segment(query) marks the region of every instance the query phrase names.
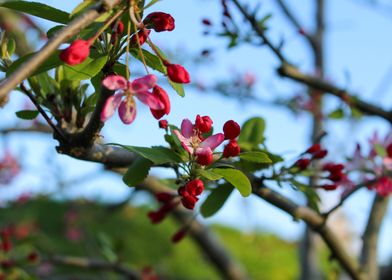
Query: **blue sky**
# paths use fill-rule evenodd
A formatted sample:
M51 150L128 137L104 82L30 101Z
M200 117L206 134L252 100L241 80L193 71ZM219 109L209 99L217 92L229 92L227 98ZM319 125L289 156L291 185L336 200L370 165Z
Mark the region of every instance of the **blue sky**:
M373 9L354 0L331 0L327 1L326 59L326 78L357 93L364 99L388 107L391 103L391 86L385 78L392 64L392 38L384 31L392 28L392 13ZM233 71L253 71L258 79L257 94L267 100L277 96L287 96L304 90L297 84L282 80L274 75L279 62L268 49L243 46L227 51L224 47L228 43L220 38L202 36L201 18L207 17L218 24L220 17L219 1L185 0L163 0L150 9L171 13L176 18L176 28L173 32L152 34L152 38L159 46L175 50L180 54L195 52L203 48L218 48L215 60L209 63L215 67L191 68L187 63L193 80L212 80L226 77ZM212 93L200 94L186 86L186 98L181 98L168 89L172 103L172 111L168 119L172 124L179 124L184 117L192 119L198 114L211 116L217 129L221 128L226 120L233 119L241 123L250 117L261 116L267 120L267 145L272 151L286 155L290 159L307 147L310 133L310 119L305 115L295 117L285 109L251 103L239 103ZM54 183L53 176L42 174L42 162L48 168L46 172L51 173L52 161L57 164L65 181L91 173L92 180L73 185L70 190L64 190L68 196L82 196L106 200L119 200L129 192L118 176L107 174L96 176L99 166L52 153L56 142L44 136L24 138L17 135L8 138L8 145L18 154L22 156L27 172L17 180L12 187L0 189L0 197L11 197L23 191L46 190L53 188ZM294 222L288 215L258 199L246 199L234 194L224 208L210 221L221 222L237 226L249 231L256 229L272 231L287 239L296 240L302 232L302 225ZM352 150L357 141L364 143L374 130L378 130L381 135L390 129L386 122L373 118L366 118L359 123L332 121L326 125L330 133L326 139L326 144L331 147L330 159L337 160ZM156 122L145 107L139 106L138 118L131 126L125 126L115 117L108 121L104 130L105 140L124 144L148 146L163 143L163 132L158 130ZM284 53L303 70L311 72L312 61L309 57L307 44L288 23L277 7L274 0L266 0L261 7L261 14L273 13L269 25L269 35L276 42L285 37ZM372 198L370 193L364 189L344 207L354 230L362 231ZM287 1L300 18L305 30L313 30L313 0L292 1ZM10 106L0 112L2 123L14 123L13 110L23 102L19 93L13 93ZM392 222L386 221L383 226L381 258L385 261L390 255L392 245L386 233L392 231ZM41 2L69 11L80 1L61 1L51 0ZM336 194L324 194L328 207L336 203ZM335 99L327 98L328 106L332 108L337 104ZM298 200L297 195L288 189L282 191ZM169 173L156 169L153 174L161 175ZM51 22L42 22L43 26L50 28Z

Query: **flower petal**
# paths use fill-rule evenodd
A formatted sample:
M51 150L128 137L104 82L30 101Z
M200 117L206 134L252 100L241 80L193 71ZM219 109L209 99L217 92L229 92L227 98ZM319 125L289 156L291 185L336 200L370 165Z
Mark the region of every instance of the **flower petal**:
M150 74L143 77L136 79L132 82L132 87L136 90L141 87L145 86L149 89L155 86L158 80L156 76L152 74Z
M101 122L104 122L112 116L120 104L123 95L124 94L120 93L109 97L106 101L104 106L101 112L100 116Z
M142 102L148 106L152 109L159 110L164 109L164 105L157 96L147 91L140 91L142 92L135 93L136 97Z
M191 144L191 140L190 138L186 138L177 130L173 130L174 134L177 136L181 143L184 149L191 154L193 154L194 150Z
M193 126L192 122L188 119L184 119L181 124L181 130L182 136L183 134L185 138L190 138L192 137L194 133L193 130Z
M213 150L223 142L225 138L224 135L225 134L220 133L210 136L202 142L199 146L201 148L207 148L207 147Z
M117 90L121 89L126 90L128 86L128 81L123 77L119 75L109 75L111 76L107 76L102 82L103 86L110 90Z
M118 110L120 118L124 124L131 124L134 120L136 116L136 107L134 102L132 102L131 106L128 108L126 100L125 100L121 102L121 103Z

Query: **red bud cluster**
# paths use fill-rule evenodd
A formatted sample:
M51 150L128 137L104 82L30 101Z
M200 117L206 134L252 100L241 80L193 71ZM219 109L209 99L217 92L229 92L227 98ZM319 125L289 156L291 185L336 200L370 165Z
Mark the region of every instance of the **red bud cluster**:
M180 187L178 190L179 195L182 196L181 201L181 202L185 208L192 210L194 209L195 205L199 199L198 197L204 190L204 186L203 182L199 179L195 179L186 183L185 186Z

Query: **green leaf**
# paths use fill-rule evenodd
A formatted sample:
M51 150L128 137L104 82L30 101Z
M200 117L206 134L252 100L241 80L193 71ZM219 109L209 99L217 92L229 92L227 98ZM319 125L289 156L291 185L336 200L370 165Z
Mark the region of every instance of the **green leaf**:
M16 43L14 39L13 38L9 38L7 44L7 51L9 56L13 56L12 55L14 52L16 47Z
M84 0L83 2L78 5L78 6L74 8L69 16L72 18L76 16L81 13L90 6L96 4L96 0Z
M241 133L238 140L239 143L250 143L256 146L257 145L262 144L264 141L264 137L265 123L264 119L263 119L259 117L255 117L246 121L243 125L241 129Z
M78 65L72 66L64 64L63 66L64 68L64 79L74 81L78 81L83 80L90 79L98 74L104 66L105 65L108 58L106 55L95 58L88 58L82 63Z
M166 69L159 58L159 57L152 53L146 50L142 49L142 52L147 66L164 74L166 74ZM130 48L130 54L143 63L143 61L140 55L140 51L136 48L132 48L131 50Z
M212 172L214 171L202 169L197 169L196 172L197 175L206 178L208 180L215 181L221 179L223 176L219 174Z
M222 175L225 180L229 183L233 185L241 194L242 196L246 197L250 195L252 191L251 183L250 182L247 176L242 172L240 170L227 168L225 169L218 168L214 168L212 171L217 174L218 174Z
M120 146L132 152L134 152L143 157L151 161L155 164L174 163L178 163L182 162L181 158L173 151L167 148L160 146L155 146L150 148L146 147L128 146L117 144L109 144L111 145L115 145Z
M59 23L66 24L69 22L69 14L63 11L47 5L40 3L36 2L24 1L11 1L9 2L1 3L0 6L1 7L7 8L21 12L23 12L35 16L48 20Z
M257 163L272 163L272 161L266 153L253 151L251 152L246 152L242 153L239 155L242 160L244 160Z
M64 63L60 60L59 55L60 51L58 50L52 54L37 68L35 70L31 76L32 76L45 72L58 66ZM13 63L8 69L6 75L7 77L17 70L22 64L32 57L35 53L30 53L20 58Z
M328 114L328 118L333 119L340 119L344 118L344 114L345 116L343 109L339 108L340 109L337 109Z
M374 148L377 154L381 157L385 157L387 156L387 152L385 148L380 144L376 143L374 146Z
M141 157L138 157L128 169L123 177L123 179L124 183L131 187L136 185L144 181L144 180L148 175L150 169L153 165L153 162L145 158Z
M291 183L300 191L305 195L308 201L309 206L313 209L319 213L320 213L319 207L318 204L321 201L320 198L315 189L312 188L307 185L306 185L295 180L292 180Z
M224 185L220 185L212 191L202 205L200 209L201 214L202 214L204 218L210 217L220 210L229 197L233 190L233 187L229 184L222 184Z
M18 118L26 120L32 120L36 118L38 116L39 112L36 110L22 110L15 113Z
M184 89L183 84L177 83L174 82L169 79L168 80L168 81L171 86L176 92L179 96L183 97L185 96L185 92Z

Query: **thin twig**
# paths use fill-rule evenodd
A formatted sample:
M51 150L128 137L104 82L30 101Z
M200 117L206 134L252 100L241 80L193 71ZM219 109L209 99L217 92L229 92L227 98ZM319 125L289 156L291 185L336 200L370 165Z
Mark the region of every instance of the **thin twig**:
M62 130L52 122L51 118L49 117L45 111L40 105L33 94L27 89L23 83L20 84L20 89L26 94L35 106L40 113L44 118L48 124L53 130L55 134L56 134L60 137L62 141L66 142L68 141Z

